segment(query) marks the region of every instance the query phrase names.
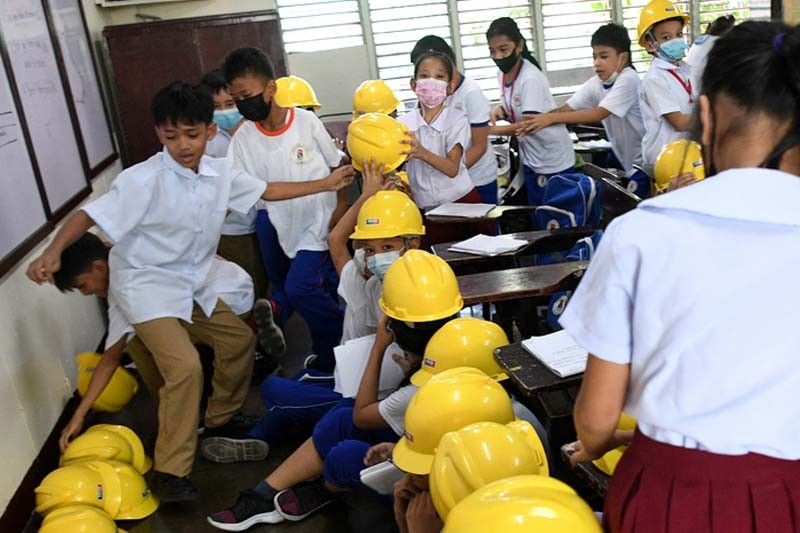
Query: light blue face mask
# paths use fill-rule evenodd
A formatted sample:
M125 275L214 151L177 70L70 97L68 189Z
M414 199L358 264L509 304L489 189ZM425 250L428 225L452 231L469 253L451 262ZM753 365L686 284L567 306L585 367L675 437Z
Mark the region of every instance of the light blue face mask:
M401 251L393 251L375 254L367 258L367 268L382 281L388 269L401 255Z
M677 62L684 58L688 49L688 45L684 38L679 38L677 39L673 39L657 46L657 53L660 58L670 62Z
M221 128L227 131L233 130L243 118L238 109L234 107L234 108L223 110L215 110L213 114L213 121Z

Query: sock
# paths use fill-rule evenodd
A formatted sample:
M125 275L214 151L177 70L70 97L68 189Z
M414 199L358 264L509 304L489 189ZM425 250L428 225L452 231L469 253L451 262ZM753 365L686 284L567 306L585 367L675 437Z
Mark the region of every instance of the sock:
M256 486L253 490L265 499L271 502L278 491L271 487L265 480L261 480Z

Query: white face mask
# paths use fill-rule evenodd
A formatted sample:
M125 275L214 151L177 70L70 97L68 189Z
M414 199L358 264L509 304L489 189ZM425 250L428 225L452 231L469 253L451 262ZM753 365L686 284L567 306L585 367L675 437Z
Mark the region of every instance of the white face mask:
M618 64L617 68L611 76L606 80L601 82L606 89L611 88L618 78L621 72L625 67Z
M387 252L375 254L367 258L367 266L370 271L382 281L388 269L401 255L402 251L390 251L392 252Z

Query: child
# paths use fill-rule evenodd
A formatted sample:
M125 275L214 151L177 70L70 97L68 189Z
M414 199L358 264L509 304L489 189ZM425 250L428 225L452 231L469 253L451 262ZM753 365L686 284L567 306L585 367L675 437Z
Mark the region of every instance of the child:
M599 28L593 35L591 41L596 75L582 85L566 104L549 113L526 117L520 131L528 134L535 133L554 124L574 124L602 122L611 143L616 162L630 179L629 189L643 199L650 196L650 179L645 172L635 166L642 167L642 141L644 130L638 99L640 80L631 63L630 36L623 26L611 23Z
M691 68L681 60L686 54L687 46L683 32L684 27L690 20L688 16L682 14L678 5L666 0L653 0L642 9L638 27L639 42L654 58L640 86L640 104L645 130L642 147L645 170L652 176L655 161L662 147L673 141L688 137L697 90L691 79Z
M470 141L464 154L465 164L469 171L469 175L479 194L483 203L496 204L498 188L497 182L498 172L497 161L488 141L491 105L478 84L473 80L464 76L460 71L454 70L448 96L444 104L466 114L470 124ZM428 35L417 41L411 53L411 61L414 65L422 54L429 51L439 52L447 56L455 66L455 54L445 40L435 35Z
M386 114L396 119L398 110L402 107L402 103L396 96L394 92L384 80L368 80L361 83L354 93L353 98L353 120L364 114L373 112Z
M337 206L337 195L331 192L283 201L260 204L256 224L268 275L273 285L272 300L280 323L285 323L296 309L305 320L310 330L317 369L332 373L334 365L333 347L339 344L342 332L343 311L336 297L338 279L328 251L327 237L332 217ZM342 158L321 122L313 113L302 109L281 107L273 102L276 89L273 68L267 56L257 48L241 48L230 53L225 59L223 71L238 108L247 121L237 132L231 144L231 152L234 165L267 182L286 180L297 184L326 177ZM332 172L353 174L352 167L348 165Z
M610 224L597 253L561 319L561 324L590 355L575 409L574 420L582 448L573 461L595 460L622 442L615 433L622 409L638 420L637 429L611 480L603 517L607 531L756 531L786 532L800 530L800 442L797 437L799 370L796 357L800 338L795 312L800 295L800 285L792 280L769 292L770 314L752 313L764 300L765 280L792 279L800 261L800 215L795 204L800 192L800 29L779 23L746 21L719 38L710 53L698 104L705 167L714 177L650 200Z
M692 81L693 85L699 92L701 89L701 84L702 76L706 66L708 55L713 46L714 42L722 35L734 26L736 22L734 15L731 14L718 17L708 25L704 34L697 38L690 48L686 56L685 61L692 68Z
M217 134L206 144L206 155L213 157L226 157L232 136L243 122L243 117L236 107L235 102L229 92L221 69L217 68L205 74L201 80L201 84L210 91L214 102L214 111L213 120L217 128Z
M540 69L537 61L529 51L515 20L506 17L493 20L486 34L491 56L499 70L498 80L502 93L501 103L493 112L492 121L506 117L512 124L508 126L492 126L490 133L498 135L517 135L518 122L523 121L524 117L552 111L556 106L550 91L549 82ZM541 130L534 134L526 134L520 137L519 143L529 205L540 206L548 178L556 174L572 172L575 161L574 149L565 125L556 125Z
M206 141L212 136L213 101L207 91L183 82L174 82L156 93L152 108L157 136L165 148L153 157L122 172L114 181L109 192L80 209L67 220L43 254L29 265L26 275L36 283L53 282L54 273L60 271L60 258L64 249L85 234L95 223L111 239L109 295L153 357L165 384L159 390L159 432L156 443L153 488L164 503L197 499L197 491L188 477L194 462L202 381L200 358L190 339L189 333L214 348L216 378L205 416L205 427L218 431L224 428L242 405L249 386L255 340L250 329L220 300L215 289L204 285L218 243L221 227L228 210L246 214L258 199L277 200L345 187L352 179L352 171L340 170L323 179L301 183L266 183L231 168L230 160L204 157Z

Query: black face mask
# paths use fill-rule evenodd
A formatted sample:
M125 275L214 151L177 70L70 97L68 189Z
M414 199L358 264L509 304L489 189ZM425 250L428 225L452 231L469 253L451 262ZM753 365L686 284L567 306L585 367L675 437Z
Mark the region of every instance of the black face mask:
M494 59L494 61L497 66L502 72L506 74L512 71L519 59L519 55L514 50L509 56L499 59Z
M259 93L259 94L237 101L236 106L239 111L244 118L251 121L260 121L266 119L270 112L272 102L266 103L263 98L263 93Z

